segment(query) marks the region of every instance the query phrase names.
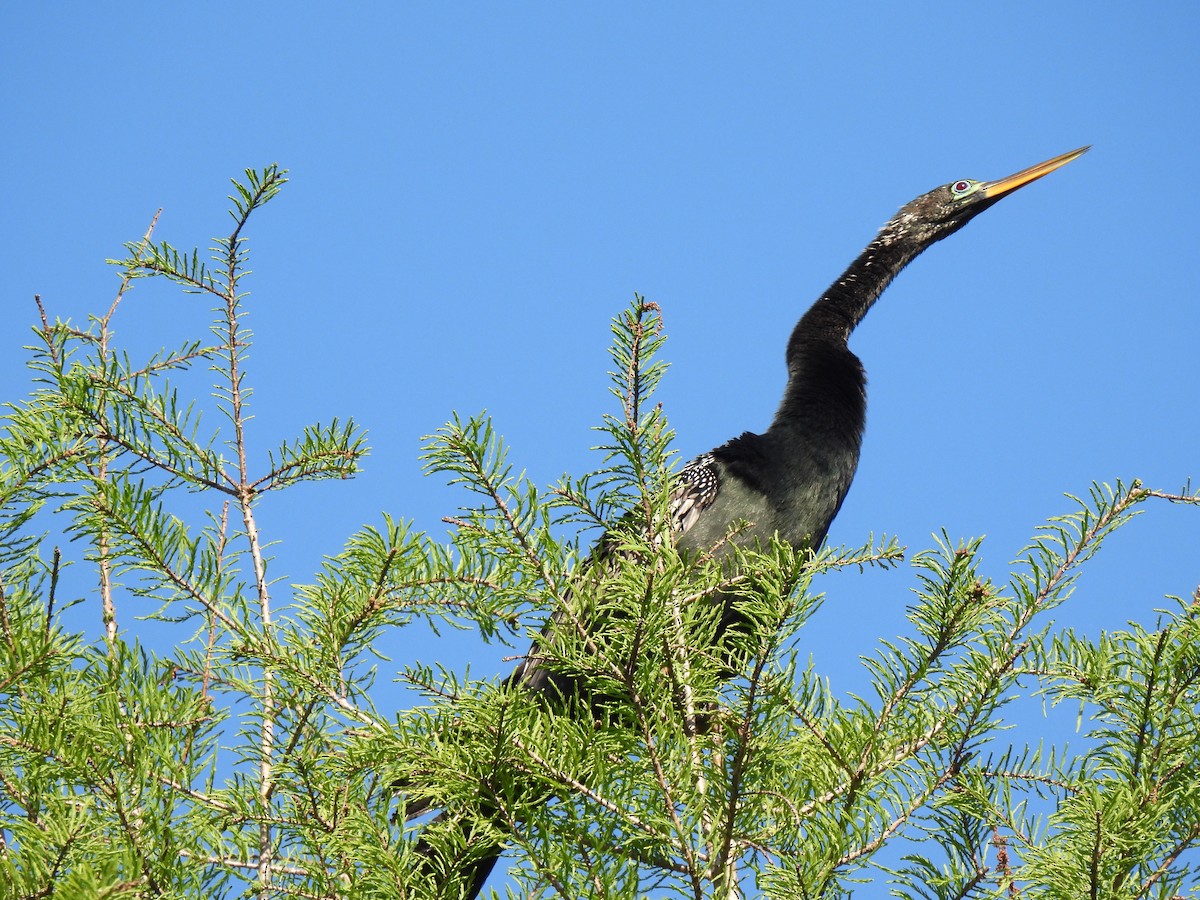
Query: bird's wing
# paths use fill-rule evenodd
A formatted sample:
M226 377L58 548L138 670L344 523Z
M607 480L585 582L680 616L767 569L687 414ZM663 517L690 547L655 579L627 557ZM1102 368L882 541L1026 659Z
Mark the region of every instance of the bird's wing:
M719 484L719 472L716 459L712 453L706 453L692 460L680 471L670 495L669 500L673 535L675 539L692 527L703 513L716 500Z

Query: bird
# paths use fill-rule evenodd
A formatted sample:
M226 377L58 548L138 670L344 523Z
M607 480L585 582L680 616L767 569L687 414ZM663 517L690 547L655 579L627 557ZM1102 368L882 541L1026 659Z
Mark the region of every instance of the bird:
M671 537L682 554L728 553L731 544L762 547L775 537L797 548L819 549L845 499L857 469L866 421L866 374L860 359L849 349L849 337L899 272L930 246L963 228L969 221L1005 197L1082 156L1090 145L1052 158L995 181L955 180L923 194L901 207L831 286L807 309L792 330L786 346L787 381L777 411L764 433L747 432L691 460L675 477L669 498ZM562 703L563 698L584 689L576 677L548 669L539 638L507 682ZM503 850L498 845L472 857L463 872L467 898L477 897ZM740 623L735 597L723 597L717 636ZM560 619L553 615L542 634L551 632ZM602 537L592 558L603 554L606 540Z

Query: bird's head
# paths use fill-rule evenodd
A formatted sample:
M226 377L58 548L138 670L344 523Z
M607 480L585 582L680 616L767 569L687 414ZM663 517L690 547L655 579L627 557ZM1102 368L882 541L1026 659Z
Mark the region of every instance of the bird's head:
M881 244L889 244L899 240L912 243L918 250L955 232L977 215L1011 193L1061 167L1085 153L1090 147L1083 147L1022 170L1005 178L989 182L961 179L936 188L905 205L880 233L879 240Z

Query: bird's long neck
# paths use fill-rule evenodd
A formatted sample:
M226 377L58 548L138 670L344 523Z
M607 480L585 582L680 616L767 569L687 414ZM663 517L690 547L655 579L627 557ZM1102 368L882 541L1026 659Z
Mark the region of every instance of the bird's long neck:
M816 403L823 406L832 393L841 396L843 410L862 403L865 381L859 361L847 348L848 338L892 280L923 248L906 239L896 220L890 222L811 307L794 327L787 349L788 385L771 429L787 429L791 423L801 424Z
M894 222L888 224L802 317L793 332L788 349L789 362L798 342L835 340L845 343L853 330L862 320L878 298L895 277L922 249L896 230Z

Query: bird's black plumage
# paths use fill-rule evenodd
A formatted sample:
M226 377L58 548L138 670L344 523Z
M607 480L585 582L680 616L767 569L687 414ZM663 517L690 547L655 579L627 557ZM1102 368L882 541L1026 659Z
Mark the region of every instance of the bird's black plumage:
M778 411L763 434L748 432L693 460L677 475L670 498L671 526L679 550L701 553L728 546L730 531L737 525L736 542L742 545L764 544L776 536L796 547L819 548L843 502L857 468L866 412L866 380L862 363L848 347L848 337L896 275L928 246L952 234L1002 197L1080 156L1085 147L994 182L960 180L934 189L903 206L856 259L804 314L791 333L786 352L788 379ZM539 656L539 641L509 681L557 700L582 689L575 679L551 672ZM502 850L498 847L464 866L469 897L476 897ZM719 631L738 622L734 598L726 598Z

